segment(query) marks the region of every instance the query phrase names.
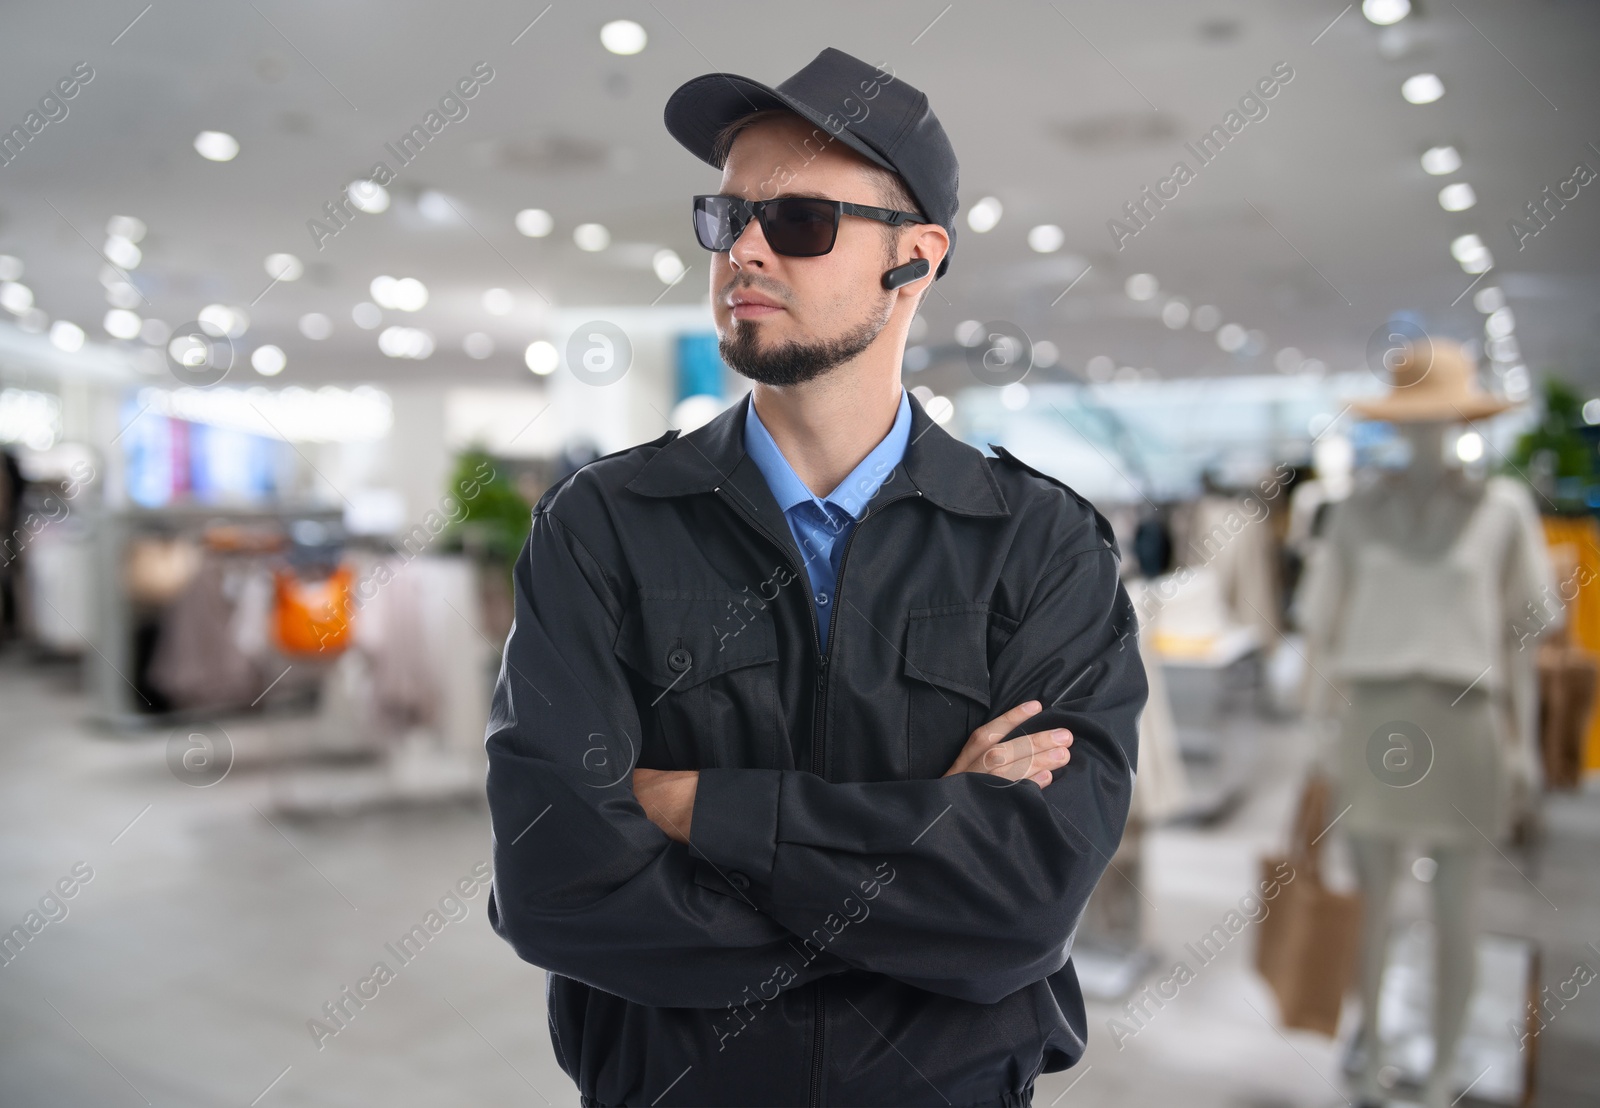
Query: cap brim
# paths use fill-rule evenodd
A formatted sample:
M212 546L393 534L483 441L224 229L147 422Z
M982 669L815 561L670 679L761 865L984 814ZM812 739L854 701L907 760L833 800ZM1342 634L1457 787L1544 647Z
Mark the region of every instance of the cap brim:
M875 164L894 172L894 166L837 119L830 128L826 114L798 101L771 87L739 75L728 73L712 73L690 80L682 85L669 97L664 112L665 125L670 134L691 153L713 167L721 170L722 164L715 156L715 137L731 122L754 111L777 108L793 111Z
M1374 401L1359 401L1351 403L1351 409L1358 415L1368 419L1389 422L1441 421L1473 420L1485 418L1520 406L1522 402L1490 396L1476 396L1442 403L1434 399L1412 401L1391 394Z

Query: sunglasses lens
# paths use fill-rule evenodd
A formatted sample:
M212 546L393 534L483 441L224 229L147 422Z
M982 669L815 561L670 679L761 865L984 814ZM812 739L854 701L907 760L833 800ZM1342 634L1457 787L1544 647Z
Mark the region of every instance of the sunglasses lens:
M797 198L785 198L767 206L763 213L762 229L772 250L784 256L813 257L828 253L834 246L838 223L838 210L831 201Z
M695 198L693 214L694 224L697 239L703 248L713 251L728 251L742 229L742 225L736 230L733 226L733 213L729 198L717 196L704 196Z

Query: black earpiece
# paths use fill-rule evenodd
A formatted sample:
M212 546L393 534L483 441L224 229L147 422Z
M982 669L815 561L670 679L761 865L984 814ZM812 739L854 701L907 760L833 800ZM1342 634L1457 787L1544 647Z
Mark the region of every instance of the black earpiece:
M929 261L920 258L892 268L885 272L882 278L882 284L885 289L892 290L924 277L929 271Z

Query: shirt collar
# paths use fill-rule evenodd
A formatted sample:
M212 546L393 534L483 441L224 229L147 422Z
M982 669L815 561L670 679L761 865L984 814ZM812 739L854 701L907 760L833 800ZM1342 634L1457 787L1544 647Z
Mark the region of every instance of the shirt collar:
M749 393L707 423L687 433L672 429L646 445L657 448L625 486L630 492L651 497L671 497L707 493L727 484L743 504L758 507L763 498L777 507L759 469L745 452L743 428ZM983 453L952 436L931 419L916 396L908 394L911 413L909 438L901 464L896 468L925 499L955 514L977 517L1003 517L1011 515Z
M857 519L873 494L904 457L911 427L911 410L908 395L902 386L896 417L888 433L826 497L816 497L795 472L760 418L753 402L747 403L744 421L744 450L764 476L780 508L785 512L805 501L830 504Z

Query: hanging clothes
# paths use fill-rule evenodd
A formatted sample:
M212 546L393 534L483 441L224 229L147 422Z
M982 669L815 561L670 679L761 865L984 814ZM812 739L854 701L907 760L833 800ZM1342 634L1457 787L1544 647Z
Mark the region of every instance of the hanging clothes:
M175 709L213 709L245 707L260 693L257 667L238 649L230 629L233 611L224 589L224 569L220 556L204 555L197 570L160 617L147 678Z
M349 642L352 605L350 589L354 578L353 566L342 564L326 577L308 580L287 567L274 570L274 624L278 646L289 655L309 655L330 657L343 651Z
M1266 518L1266 506L1260 501L1208 493L1195 503L1181 554L1184 564L1193 568L1210 567L1216 574L1223 596L1236 623L1257 627L1263 645L1275 643L1281 630L1278 543Z
M432 723L436 718L440 694L437 672L439 661L428 648L433 641L424 617L424 558L406 562L398 557L379 559L363 575L359 594L361 605L353 620L354 644L367 658L373 709L383 734L397 739L414 726Z

